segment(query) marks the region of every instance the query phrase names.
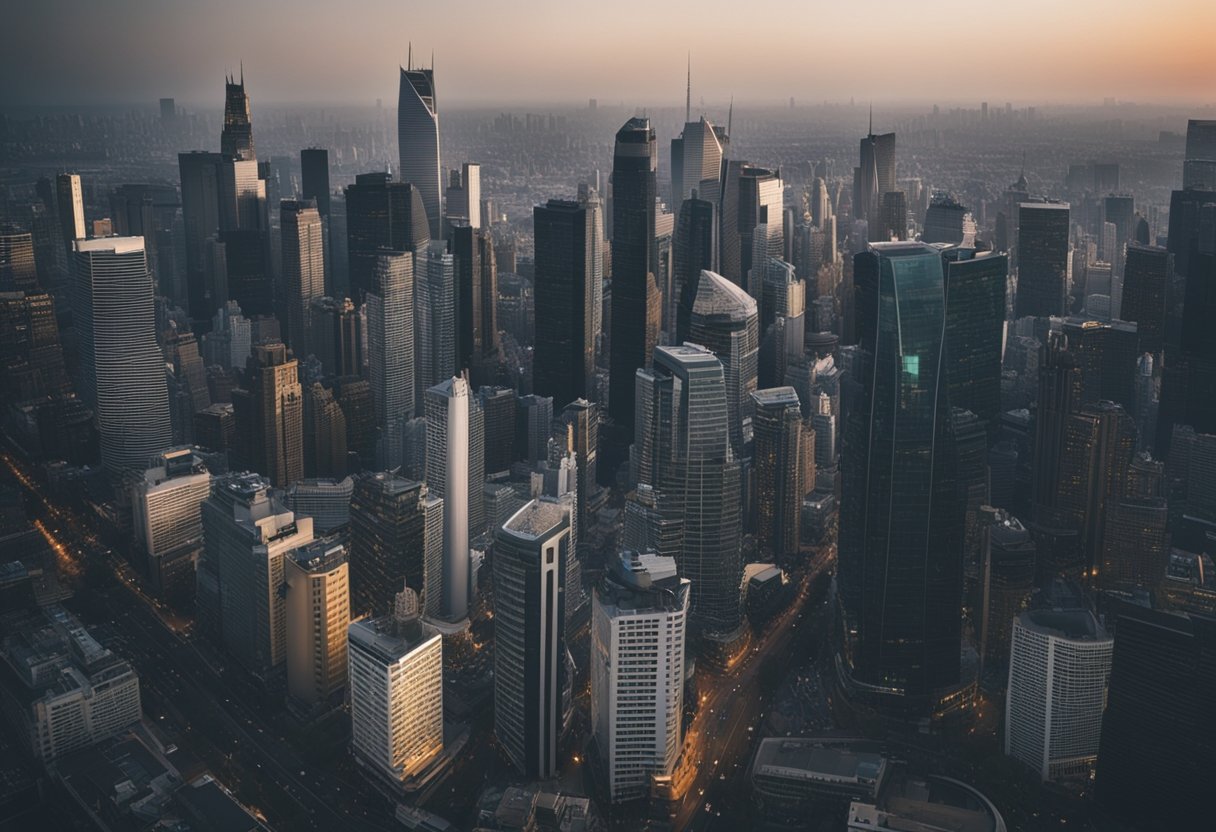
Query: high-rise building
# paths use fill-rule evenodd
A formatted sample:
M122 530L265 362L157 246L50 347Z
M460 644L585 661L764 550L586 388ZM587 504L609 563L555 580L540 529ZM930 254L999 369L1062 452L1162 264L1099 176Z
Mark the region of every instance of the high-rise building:
M226 289L217 283L213 269L208 269L208 240L216 237L220 230L219 207L219 182L223 159L220 153L201 151L179 153L183 227L185 234L186 283L190 314L197 331L206 331L215 312L227 299Z
M726 227L727 214L724 208L721 217L723 224L722 239L733 233L738 239L739 262L737 274L727 273L728 258L723 256L721 260L724 276L741 286L753 297L759 300L762 293L762 281L770 257L782 258L784 254L783 211L784 186L778 171L745 163L739 170L736 189L738 202L735 211L733 230Z
M605 247L604 218L603 202L596 188L581 183L578 190L578 202L587 209L591 226L591 236L588 243L591 265L591 272L589 277L592 313L590 328L592 337L596 347L596 367L603 364L603 339L605 335L603 328L605 260L608 255Z
M172 445L172 427L164 362L156 337L156 319L151 275L148 271L142 238L115 237L75 242L75 272L73 288L73 322L77 332L78 372L77 391L96 414L100 437L102 464L114 475L126 470L143 470L151 457Z
M1002 355L1004 346L1008 259L1006 255L955 247L942 252L946 294L946 374L951 406L972 412L986 423L990 443L995 441L1000 428Z
M1117 317L1125 321L1136 323L1140 350L1156 355L1161 352L1165 340L1166 306L1174 271L1173 258L1169 251L1163 247L1132 244L1127 245L1124 273L1121 309Z
M1124 497L1113 504L1105 514L1099 576L1103 587L1133 584L1148 587L1156 587L1165 578L1170 552L1170 538L1166 500L1159 496L1135 496L1126 492Z
M566 439L563 450L575 454L577 465L576 505L577 509L577 529L590 530L593 507L592 498L598 492L597 473L599 435L599 408L597 404L581 397L566 405L559 417Z
M754 433L753 455L754 497L755 514L753 526L762 557L770 557L779 562L788 562L798 554L802 499L809 487L804 486L803 469L803 455L811 451L802 447L803 427L801 408L797 394L792 387L780 387L751 392L754 405L753 429Z
M390 173L367 173L357 175L354 183L345 189L347 244L350 293L358 302L366 292L375 290L377 259L386 249L393 252L412 252L420 260L431 238L438 239L430 230L423 196L417 184L409 180L394 182Z
M1192 119L1188 120L1183 173L1183 189L1209 190L1216 189L1216 121Z
M286 668L288 696L306 707L324 705L346 687L348 664L347 630L350 624L349 564L347 545L339 540L318 540L293 550L285 559L287 653Z
M672 180L671 203L677 214L682 213L684 201L696 194L702 199L716 201L720 195L723 155L729 143L723 128L712 125L703 115L695 122L687 118L680 136L671 141L671 168Z
M347 472L348 434L345 416L332 390L317 382L313 382L304 392L302 435L305 474L310 477L344 478Z
M682 723L686 630L690 590L690 580L678 576L674 558L626 552L611 560L594 592L591 628L591 720L612 803L648 796L653 778L671 777L682 749Z
M840 581L846 616L858 633L851 651L851 676L888 711L924 715L934 709L942 692L956 688L960 681L962 577L961 547L963 511L955 489L955 459L949 415L948 381L944 372L946 317L943 263L939 250L920 243L877 243L854 258L860 367L853 367L861 386L845 436L840 533Z
M740 596L742 573L740 550L742 511L740 468L730 449L727 395L722 363L705 347L689 345L656 348L653 370L637 370L638 397L635 432L638 481L662 492L658 504L662 517L682 521L678 563L681 575L692 580L691 625L708 643L728 645L733 642L741 625Z
M496 532L494 559L494 721L496 738L514 767L527 776L545 779L558 773L558 745L562 727L566 673L565 614L566 567L571 534L569 510L559 501L539 498L526 504Z
M1135 405L1135 380L1137 364L1141 354L1136 324L1123 321L1096 321L1083 318L1069 317L1060 322L1060 330L1066 335L1069 352L1073 354L1082 375L1081 400L1084 404L1104 400L1113 401L1129 409Z
M435 563L441 563L443 549L442 522L445 508L443 500L431 494L426 484L405 479L388 472L361 475L356 479L350 507L352 582L352 609L356 615L384 616L391 611L398 585L402 579L426 592L425 606L428 611L432 606L431 592L439 593L440 585L431 586Z
M210 495L212 476L193 448L176 448L164 452L152 460L142 479L133 486L131 500L134 537L137 551L146 558L146 569L159 596L177 601L190 597L195 583L194 569L202 547L201 505Z
M315 532L319 535L326 535L336 531L345 530L350 523L352 497L355 482L353 477L347 476L340 480L332 478L312 478L300 480L288 487L281 495L284 505L298 515L305 515L313 518Z
M682 343L689 338L690 319L697 292L697 283L702 271L718 272L718 228L716 204L708 198L688 199L680 208L673 243L673 296L668 304L675 307L675 343Z
M1216 621L1207 616L1152 609L1124 602L1114 602L1106 617L1115 642L1094 787L1097 800L1121 819L1155 829L1188 824L1208 811L1207 790L1211 782L1213 751L1216 746L1216 722L1210 706L1210 691L1216 688ZM1178 767L1178 760L1193 760L1196 764Z
M0 292L12 292L17 291L35 293L38 288L38 279L32 234L14 225L0 225Z
M457 363L455 259L445 248L443 241L431 241L425 252L425 270L415 269L415 377L416 405L421 402L425 390L455 375L457 371Z
M440 616L448 621L457 622L467 618L471 591L470 540L485 531L483 498L484 472L484 414L466 379L453 377L427 390L425 400L427 453L426 458L426 481L432 495L444 501L444 519L442 585L437 588L440 593Z
M290 552L313 541L313 519L288 511L272 493L270 482L256 474L230 474L216 481L202 509L204 555L199 568L199 602L213 604L223 645L245 669L259 676L266 676L286 661L287 643L287 622L285 598L281 590L285 580L284 560ZM215 580L216 597L203 589L207 578Z
M975 233L975 225L967 208L948 195L940 195L933 198L926 212L921 241L928 243L945 243L953 245L964 245L973 244ZM972 240L967 240L969 233Z
M56 175L56 201L62 238L70 254L73 249L72 243L77 240L83 240L86 236L81 179L78 174L70 173Z
M877 217L870 220L869 229L870 240L879 241L908 240L908 208L906 194L902 191L888 191L881 195Z
M178 263L181 253L180 198L175 187L167 184L122 184L109 195L113 232L117 236L144 236L149 265L159 295L171 298L175 303L185 308L188 301L188 295L184 272L179 271Z
M722 364L727 397L727 422L732 448L741 456L745 440L746 424L750 422L752 407L751 395L757 388L759 352L759 325L756 301L737 285L714 272L702 271L697 281L689 319L688 340L710 350Z
M329 166L329 151L325 148L313 147L301 149L300 154L301 176L301 195L304 201L315 200L318 213L324 218L330 217L331 201Z
M443 752L443 663L441 635L422 622L418 597L408 586L398 594L391 615L354 622L348 629L349 674L352 752L356 761L396 788L423 773Z
M1068 288L1071 281L1070 234L1070 207L1068 203L1045 202L1027 203L1018 205L1018 232L1017 255L1018 271L1016 305L1016 318L1035 316L1039 317L1060 316L1066 313Z
M421 195L432 239L442 239L441 173L440 166L439 121L433 69L414 69L410 67L401 69L398 109L399 176L403 182L413 183Z
M896 135L892 133L875 135L872 131L872 114L869 134L860 140L859 165L855 174L853 201L853 216L875 224L880 207L882 195L896 190Z
M29 401L43 396L70 392L71 386L66 373L53 295L45 293L0 292L0 336L0 394L12 401Z
M240 78L226 77L225 98L224 125L221 136L221 154L229 158L242 161L253 160L256 156L251 124L251 115L249 98L245 90L242 71Z
M659 292L651 259L654 238L657 191L656 175L657 155L655 134L648 119L635 117L628 120L616 134L612 179L612 292L609 382L609 408L612 417L628 439L633 427L635 371L650 365L653 350L658 340L661 313Z
M282 283L285 295L287 342L297 357L305 357L315 352L310 336L312 328L311 313L313 301L325 295L324 255L324 234L321 216L314 200L297 201L285 200L281 203L282 263Z
M368 371L381 443L381 455L390 468L401 464L401 447L403 423L413 418L415 411L415 308L415 259L411 252L379 254L376 264L376 290L366 293Z
M232 391L232 395L238 435L239 457L244 465L268 477L275 486L282 488L303 477L303 390L299 380L297 359L288 357L287 348L282 343L268 342L255 345L247 366L243 386Z
M1097 759L1108 677L1110 673L1113 641L1089 609L1060 609L1042 608L1020 613L1013 621L1006 708L1005 752L1038 772L1041 780L1087 779Z
M533 364L533 391L563 404L592 395L591 385L595 370L596 333L594 329L594 233L592 212L583 203L551 199L547 204L534 207L535 249L535 315L545 324L536 328Z
M1005 667L1011 644L1011 624L1015 617L1026 609L1033 591L1036 574L1036 548L1031 535L1018 519L998 508L987 516L981 526L984 538L983 560L981 573L982 605L980 652L985 667Z
M481 215L481 164L473 162L464 162L459 170L452 170L449 184L446 194L446 216L453 225L460 219L471 228L479 230L483 227Z
M518 398L515 388L483 386L477 393L483 413L485 442L485 470L488 475L508 470L519 457L516 450L516 429Z
M458 371L467 371L483 376L497 358L498 342L496 307L497 301L497 273L492 239L489 233L466 224L450 228L450 250L454 258L455 271L454 292L456 366Z

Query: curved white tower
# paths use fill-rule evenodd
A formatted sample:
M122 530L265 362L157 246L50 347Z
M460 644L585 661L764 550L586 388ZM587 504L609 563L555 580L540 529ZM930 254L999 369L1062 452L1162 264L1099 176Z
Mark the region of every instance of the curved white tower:
M421 194L427 215L431 238L437 240L442 238L441 178L439 144L439 124L434 82L433 69L401 68L398 111L399 169L398 176L399 181L413 183Z

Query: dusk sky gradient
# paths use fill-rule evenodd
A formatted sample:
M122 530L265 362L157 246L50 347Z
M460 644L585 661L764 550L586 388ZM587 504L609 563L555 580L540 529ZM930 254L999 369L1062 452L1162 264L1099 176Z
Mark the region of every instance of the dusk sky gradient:
M0 50L0 106L150 103L165 95L191 107L218 107L217 84L243 60L253 103L396 104L398 62L405 63L408 41L424 62L434 49L441 107L498 103L584 104L592 96L606 104L669 105L682 101L686 51L692 51L694 98L772 104L793 96L805 103L848 100L1041 103L1099 101L1106 96L1138 102L1211 103L1216 70L1216 2L1212 0L860 0L826 3L803 0L616 0L590 3L579 0L431 0L294 0L93 0L39 0L8 4L4 50Z

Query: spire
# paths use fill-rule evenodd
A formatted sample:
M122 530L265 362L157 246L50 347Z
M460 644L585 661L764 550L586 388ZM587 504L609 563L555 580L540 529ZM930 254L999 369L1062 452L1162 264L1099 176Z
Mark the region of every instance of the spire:
M686 123L690 121L691 107L691 54L689 50L688 57L687 77L686 98Z
M873 107L871 102L869 106L869 123L868 136L873 137Z
M733 115L733 95L731 96L728 112L728 122L726 134L728 139L732 135Z
M434 51L432 50L430 66L432 72L433 74L434 66Z
M412 70L412 41L408 43L407 52L407 71Z
M244 87L243 68L243 58L240 62L240 83L242 87Z

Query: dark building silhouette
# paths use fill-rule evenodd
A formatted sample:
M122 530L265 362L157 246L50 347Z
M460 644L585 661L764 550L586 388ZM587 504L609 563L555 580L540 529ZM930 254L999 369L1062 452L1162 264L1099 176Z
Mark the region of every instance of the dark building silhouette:
M304 148L300 152L301 174L301 193L304 200L312 199L316 201L317 208L322 217L329 217L331 204L329 168L329 156L327 148Z
M1062 322L1061 329L1067 339L1069 352L1074 356L1082 376L1081 401L1086 404L1102 400L1114 401L1130 410L1135 406L1135 382L1137 362L1141 353L1136 325L1122 321L1103 322L1077 318L1067 318Z
M1021 203L1018 207L1017 263L1018 275L1016 306L1016 317L1036 316L1041 317L1062 315L1066 313L1069 266L1070 208L1067 203L1045 203Z
M365 292L376 292L376 257L385 249L394 252L413 252L417 262L421 262L427 245L431 238L425 206L419 189L409 182L393 182L390 173L370 173L357 175L355 183L345 189L350 290L358 302Z
M627 441L633 436L635 372L650 365L660 326L661 299L651 263L655 227L657 146L654 131L647 118L630 118L616 134L612 179L612 240L611 328L609 373L609 405L611 415Z
M793 387L780 387L754 391L750 395L754 403L753 427L754 431L753 466L755 484L753 525L762 556L786 563L798 554L802 499L806 489L803 484L803 454L811 453L813 449L803 447L803 426L800 402Z
M963 510L957 494L947 379L944 371L946 307L942 257L936 248L917 243L878 243L854 257L860 366L854 368L860 383L852 418L846 421L840 537L840 581L846 616L856 625L857 641L851 650L852 680L875 694L886 710L927 714L940 694L959 685L960 675Z
M251 160L256 158L251 122L249 97L245 90L242 71L240 78L227 77L225 87L224 126L221 135L221 154L232 159L243 161Z
M985 422L990 443L995 442L999 432L1001 404L1000 397L1008 259L1006 255L955 247L942 252L946 293L946 375L952 406L970 411Z
M1105 618L1114 634L1114 649L1097 764L1095 788L1098 802L1124 821L1157 828L1185 827L1208 814L1211 783L1216 779L1216 711L1211 706L1211 691L1216 689L1216 619L1200 615L1177 614L1113 600Z
M593 238L592 215L585 205L574 201L549 200L548 204L534 207L535 249L535 317L544 324L537 327L533 363L533 391L542 396L549 396L562 405L591 395L591 383L595 367L595 351L593 275Z
M451 229L450 248L455 260L455 279L456 371L469 370L475 379L484 375L498 355L498 341L496 307L497 295L497 271L492 239L486 231L466 224Z
M1168 250L1162 247L1132 243L1127 246L1121 308L1118 317L1125 321L1136 323L1140 350L1159 355L1164 345L1166 317L1166 301L1173 270L1173 259Z
M379 616L391 613L394 599L404 577L408 586L426 588L428 552L437 560L442 550L442 523L443 501L430 496L426 484L409 480L387 472L362 475L356 478L350 506L351 584L351 614Z
M717 218L716 208L712 200L691 198L684 201L679 213L673 243L673 285L676 296L672 301L676 307L676 343L682 343L688 338L690 317L697 293L697 282L702 270L718 272L717 259L718 255Z

